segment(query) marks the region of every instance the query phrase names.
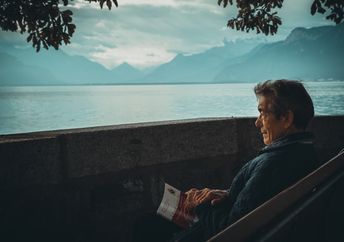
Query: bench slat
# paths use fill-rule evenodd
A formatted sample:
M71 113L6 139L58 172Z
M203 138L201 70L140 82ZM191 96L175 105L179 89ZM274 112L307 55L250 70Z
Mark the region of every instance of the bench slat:
M245 241L260 229L267 225L269 222L298 201L306 195L317 190L319 185L328 179L344 167L344 153L340 153L314 171L291 186L281 192L237 221L219 233L208 240L208 242L212 242L229 241L234 242Z

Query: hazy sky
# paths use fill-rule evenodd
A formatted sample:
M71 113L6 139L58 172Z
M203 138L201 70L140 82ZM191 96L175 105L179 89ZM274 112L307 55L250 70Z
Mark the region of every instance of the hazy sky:
M112 68L124 62L139 68L144 68L168 62L178 53L189 54L200 52L215 46L221 46L224 39L231 40L239 40L243 38L258 38L272 41L285 38L294 27L309 27L332 23L325 20L323 15L310 16L310 6L313 0L285 0L284 6L279 12L283 22L276 36L268 37L257 35L253 32L249 34L232 30L226 27L227 20L235 14L235 9L231 6L224 8L217 5L217 0L119 0L119 8L114 8L110 11L105 7L101 10L98 3L92 3L82 0L75 0L67 7L74 12L73 20L77 27L76 32L71 41L71 45L61 47L66 53L82 55L107 67ZM0 31L0 41L29 46L25 41L26 36Z

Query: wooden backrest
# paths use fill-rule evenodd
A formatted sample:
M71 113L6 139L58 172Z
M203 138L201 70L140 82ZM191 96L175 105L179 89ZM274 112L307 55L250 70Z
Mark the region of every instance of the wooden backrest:
M314 201L319 201L319 197L320 195L324 196L329 189L344 180L344 174L343 170L344 166L344 152L342 152L296 183L281 192L228 227L208 240L208 242L215 242L228 241L232 242L247 241L279 241L272 239L284 228L281 224L284 220L284 224L291 224L284 219L286 218L293 218L292 214L298 214L294 212L300 209L304 211L310 203L309 200ZM272 222L274 225L270 226Z
M295 242L299 241L301 242L310 241L315 242L334 241L343 242L344 240L344 235L342 232L344 224L343 220L344 216L344 192L344 169L337 173L323 184L315 189L311 194L300 200L274 219L257 233L252 236L248 241L253 242L261 241L268 242Z

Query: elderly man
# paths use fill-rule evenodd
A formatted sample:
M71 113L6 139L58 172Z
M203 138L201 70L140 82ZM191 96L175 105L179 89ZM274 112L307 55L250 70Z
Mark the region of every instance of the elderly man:
M162 237L157 238L157 241L169 240L174 241L204 241L220 231L300 179L316 168L317 164L313 144L313 134L304 131L314 114L314 109L312 100L302 84L298 81L284 80L262 82L254 87L254 91L257 97L259 115L255 124L262 135L265 146L255 158L245 164L237 174L228 190L192 189L187 192L188 200L192 202L190 207L196 212L199 221L188 230L181 230L173 225L165 225L161 226ZM149 240L154 241L153 233L149 233ZM160 226L166 222L159 222ZM142 241L147 240L141 237Z

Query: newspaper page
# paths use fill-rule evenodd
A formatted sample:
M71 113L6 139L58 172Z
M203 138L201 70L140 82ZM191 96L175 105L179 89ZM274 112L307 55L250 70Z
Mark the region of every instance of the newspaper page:
M173 222L183 228L189 228L193 223L197 222L197 218L192 210L188 208L186 200L186 194L166 183L165 184L164 194L157 212L158 214L167 219Z

